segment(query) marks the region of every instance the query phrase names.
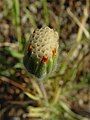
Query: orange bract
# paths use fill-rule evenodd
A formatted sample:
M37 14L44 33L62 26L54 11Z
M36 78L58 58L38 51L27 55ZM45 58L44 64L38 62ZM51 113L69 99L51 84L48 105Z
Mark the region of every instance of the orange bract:
M56 55L56 49L55 47L52 51L52 56Z
M48 61L48 57L47 56L43 56L42 60L41 61L42 63L43 61L43 63Z
M32 50L32 46L30 44L28 47L28 51L31 51Z

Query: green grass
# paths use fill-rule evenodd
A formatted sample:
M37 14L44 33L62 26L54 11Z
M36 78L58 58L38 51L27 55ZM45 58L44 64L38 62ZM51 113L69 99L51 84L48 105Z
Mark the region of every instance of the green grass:
M27 106L25 103L24 107L29 111L23 115L28 116L33 118L36 120L40 119L43 120L88 120L88 118L79 115L71 111L70 106L68 103L69 100L72 101L72 99L76 99L76 96L72 97L72 94L75 90L76 92L84 88L88 88L90 84L90 77L89 72L87 72L88 67L90 64L84 69L83 67L85 63L84 61L87 56L88 56L90 51L89 49L90 45L89 46L90 40L90 33L88 29L88 28L86 28L86 22L89 16L88 9L88 0L86 5L83 9L83 14L81 18L83 20L81 20L69 9L67 9L67 14L74 24L78 26L76 37L72 45L68 51L67 46L67 42L66 40L64 44L63 41L63 37L60 41L60 57L58 63L58 69L48 78L42 81L43 85L41 86L45 89L41 89L41 87L37 80L30 75L28 75L28 73L25 69L23 65L23 60L24 50L25 44L29 38L33 30L39 26L39 24L52 26L52 27L58 31L60 36L63 29L64 28L61 28L60 18L61 16L56 15L52 9L50 8L50 4L52 4L53 0L51 3L48 3L47 0L36 1L33 3L25 2L25 0L22 4L19 0L4 0L3 3L3 14L4 18L0 20L0 23L3 23L3 19L5 22L5 26L7 23L8 25L11 29L12 33L8 33L5 37L5 31L1 32L1 39L4 35L4 39L0 44L0 52L4 54L0 54L0 82L8 85L15 86L15 88L21 90L21 92L26 98L25 100L35 101L36 107L27 103ZM14 36L16 39L15 43L12 39L12 44L9 39L9 34ZM52 20L54 23L51 22L50 19L51 11L54 15L56 21ZM38 9L41 9L40 14L39 12L35 13L34 14L33 9L37 9L37 11L39 11ZM3 85L4 90L5 89L6 85ZM34 8L29 8L33 5ZM0 106L0 111L4 111L2 110ZM13 97L11 101L14 101ZM6 22L8 19L9 23ZM63 1L62 3L62 8L63 6ZM89 28L89 23L87 25ZM24 82L25 86L22 84ZM5 95L7 96L7 91ZM5 105L6 109L8 108ZM4 112L2 112L3 116ZM71 36L73 33L72 31ZM86 73L85 71L86 68Z

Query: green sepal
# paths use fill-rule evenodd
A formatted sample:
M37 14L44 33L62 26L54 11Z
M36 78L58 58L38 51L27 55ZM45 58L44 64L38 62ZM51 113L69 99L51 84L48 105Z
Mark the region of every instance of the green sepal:
M23 61L25 66L28 71L29 73L30 71L30 73L35 75L36 69L38 68L39 60L36 56L31 54L30 56L27 54L26 54Z
M58 55L54 56L53 56L52 60L53 58L53 70L57 65L56 66L58 59Z
M53 67L53 60L51 59L49 59L47 65L47 73L50 73L52 71Z
M47 74L46 67L47 67L46 63L39 62L41 63L38 65L38 68L35 74L38 78L44 78Z

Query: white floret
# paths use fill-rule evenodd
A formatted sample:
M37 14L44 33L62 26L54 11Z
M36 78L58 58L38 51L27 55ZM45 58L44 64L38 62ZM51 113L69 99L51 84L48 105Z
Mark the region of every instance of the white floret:
M32 52L39 58L43 57L45 54L48 58L52 57L52 51L55 47L56 51L58 51L59 44L58 41L59 37L57 32L56 32L52 29L51 29L48 27L44 27L40 29L37 29L30 38L29 44L32 46Z

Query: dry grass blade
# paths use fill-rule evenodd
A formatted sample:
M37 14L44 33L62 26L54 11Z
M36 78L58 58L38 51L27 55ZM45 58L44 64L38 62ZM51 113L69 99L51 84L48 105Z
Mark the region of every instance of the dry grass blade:
M88 11L87 7L85 8L84 9L84 15L82 19L82 22L80 22L76 16L71 12L70 8L67 9L68 14L70 15L79 27L79 31L77 36L77 40L75 41L79 42L80 42L80 41L82 37L82 35L83 31L86 36L88 40L90 38L90 34L89 33L86 29L85 27L87 18L88 18Z
M1 79L0 80L4 82L6 82L22 90L24 93L25 94L32 99L37 101L38 99L39 101L39 98L31 94L30 91L29 91L20 84L16 82L5 77L1 77Z

